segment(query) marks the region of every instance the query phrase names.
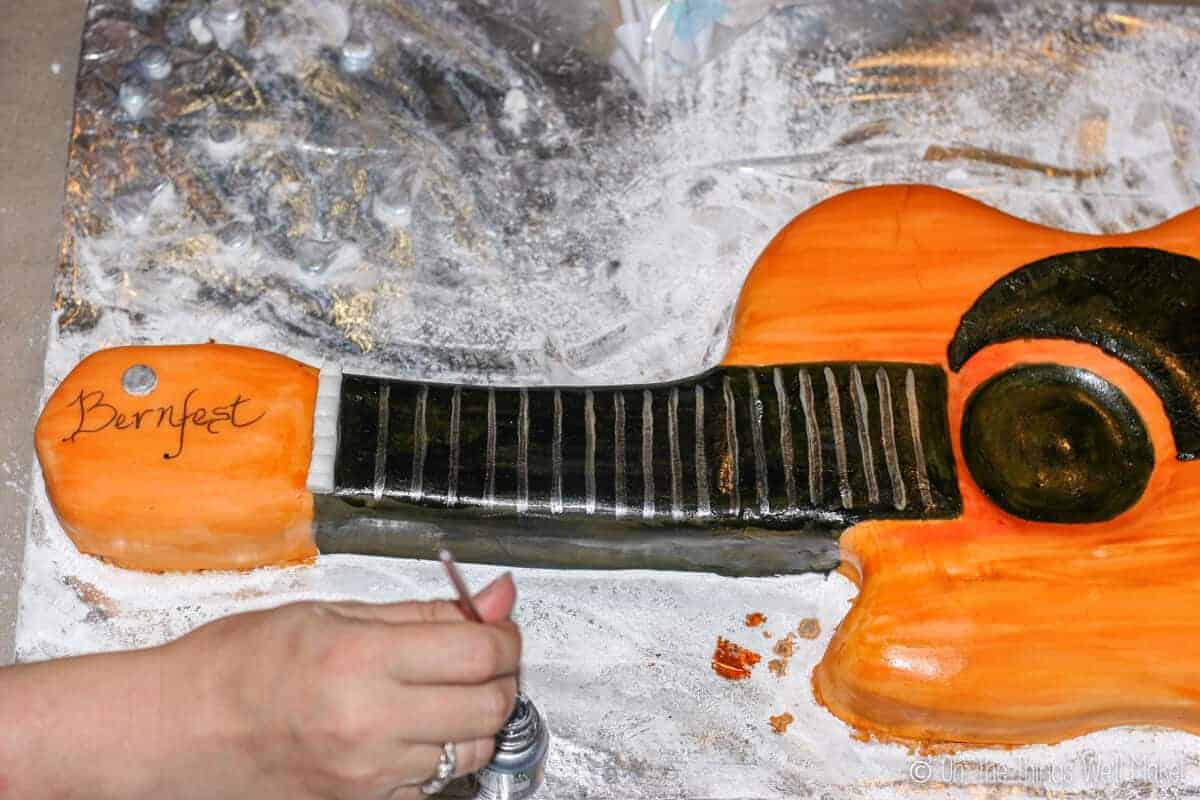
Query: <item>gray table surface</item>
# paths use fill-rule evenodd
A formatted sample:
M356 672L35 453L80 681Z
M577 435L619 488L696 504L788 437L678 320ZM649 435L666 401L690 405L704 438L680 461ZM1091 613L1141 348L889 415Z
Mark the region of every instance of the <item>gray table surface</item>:
M67 145L85 5L79 0L8 0L0 30L0 255L0 354L0 424L0 664L12 662L29 494L27 490L32 456L32 428L41 396L44 352L55 265L62 227L61 218Z

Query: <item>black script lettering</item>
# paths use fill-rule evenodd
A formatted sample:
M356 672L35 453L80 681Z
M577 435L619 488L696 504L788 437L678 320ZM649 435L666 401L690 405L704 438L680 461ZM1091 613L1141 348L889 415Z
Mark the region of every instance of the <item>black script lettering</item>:
M63 442L74 442L77 436L82 433L95 433L103 430L113 423L118 415L116 407L104 401L104 393L99 390L88 392L81 390L78 396L68 404L68 406L79 405L79 420L75 429L69 436L63 438ZM98 409L102 416L106 411L108 416L96 426L95 420L91 420L95 427L86 427L90 416ZM94 399L90 406L87 405L88 401Z
M214 436L222 433L221 423L227 423L232 428L246 428L259 422L266 414L266 409L249 419L239 419L239 411L245 415L245 407L252 399L238 394L227 404L210 407L193 407L192 402L199 388L192 388L185 396L180 409L174 404L131 411L124 411L105 401L103 390L88 391L82 390L67 406L79 406L79 416L75 429L70 435L63 438L63 442L74 442L79 435L97 433L110 428L119 431L171 428L179 429L173 452L163 452L163 459L170 460L179 458L184 451L188 426L201 427Z
M230 421L233 426L240 428L247 427L256 423L267 413L264 411L249 421L240 423L237 420L237 412L240 405L250 402L250 398L244 398L239 394L229 406L230 414Z
M180 420L178 424L175 423L173 414L171 415L170 426L179 428L179 436L177 450L172 454L164 453L164 459L173 459L178 457L182 454L184 445L184 437L187 424L189 420L189 412L188 408L191 398L198 390L194 387L185 396ZM196 412L198 414L203 414L203 409Z

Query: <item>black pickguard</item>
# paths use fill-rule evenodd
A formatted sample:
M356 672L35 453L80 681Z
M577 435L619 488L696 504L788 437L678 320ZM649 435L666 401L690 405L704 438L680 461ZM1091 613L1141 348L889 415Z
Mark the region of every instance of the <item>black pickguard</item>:
M1200 455L1200 261L1180 254L1149 248L1106 248L1056 255L1015 270L991 286L964 315L948 351L950 368L957 371L972 355L990 344L1024 338L1064 338L1090 343L1131 365L1153 386L1162 400L1170 421L1179 460L1191 460Z

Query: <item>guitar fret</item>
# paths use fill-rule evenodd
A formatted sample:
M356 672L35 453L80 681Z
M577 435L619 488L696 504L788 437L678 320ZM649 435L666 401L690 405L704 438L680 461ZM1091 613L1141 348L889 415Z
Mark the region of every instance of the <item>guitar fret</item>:
M780 433L781 458L783 466L785 481L785 491L788 511L793 511L797 508L794 468L794 447L791 427L790 410L790 404L782 371L779 367L774 367L773 372L773 380L777 401L777 411Z
M462 388L456 386L452 392L449 443L449 457L447 499L447 505L452 508L458 503L458 485L460 465L461 431L461 408Z
M586 494L585 503L585 509L587 514L594 514L596 510L597 498L596 473L596 420L593 390L587 390L585 394L585 490Z
M642 462L643 484L643 506L642 515L645 520L653 519L655 514L655 487L653 469L653 404L652 393L648 390L644 390L642 400Z
M740 486L739 463L739 449L736 425L736 403L729 376L725 375L723 379L723 393L725 404L725 427L726 453L723 471L728 469L729 513L733 516L740 516Z
M378 408L377 436L374 469L373 497L375 501L381 500L384 493L386 481L386 468L388 453L388 434L390 410L390 384L385 382L381 386L379 395Z
M910 427L910 432L914 447L914 454L918 487L924 508L929 509L934 506L934 501L927 469L920 428L919 408L915 385L915 378L913 370L909 369L906 374L905 384L906 400L909 415Z
M678 387L673 387L670 393L668 409L668 427L671 469L671 477L672 519L679 520L683 518L681 481L682 477L682 461L680 451L678 415L679 392Z
M495 392L494 388L489 388L487 402L486 456L484 504L489 507L494 507L496 499L496 456L497 434L496 403Z
M706 517L711 515L711 509L708 483L706 451L705 446L705 393L703 385L698 384L695 388L695 472L697 503L697 516Z
M831 368L826 367L823 372L826 383L835 443L835 453L839 477L839 488L842 506L846 509L853 508L853 497L849 479L846 445L842 419L839 392L835 376Z
M747 375L750 387L751 406L749 410L750 415L753 450L755 461L756 493L760 514L766 516L770 514L769 490L766 463L764 438L762 426L762 406L756 374L754 370L747 370Z
M626 470L625 459L625 407L623 394L617 390L614 394L614 516L621 517L625 511Z
M562 451L563 437L563 406L561 392L558 388L554 392L554 420L552 450L552 481L551 512L557 514L563 512L563 455Z
M810 501L813 506L820 505L824 495L822 450L821 437L818 418L816 412L816 403L813 385L807 370L800 370L801 403L805 418L805 425L807 444L808 478Z
M879 503L879 490L877 478L875 472L873 452L870 435L870 429L865 390L859 369L856 365L851 368L851 381L852 387L851 398L856 420L857 436L863 461L863 467L868 493L868 502L873 505Z
M419 500L424 496L423 483L427 447L426 422L428 391L428 385L421 385L418 391L416 408L414 414L414 440L412 464L412 472L411 495L414 500Z
M876 371L876 381L879 398L881 421L881 433L889 476L892 484L893 504L897 510L904 510L907 505L907 494L899 461L896 441L890 380L884 369L880 368Z
M519 393L519 414L517 468L518 468L516 510L520 513L525 513L529 506L529 482L528 459L529 429L529 398L527 389L521 389Z

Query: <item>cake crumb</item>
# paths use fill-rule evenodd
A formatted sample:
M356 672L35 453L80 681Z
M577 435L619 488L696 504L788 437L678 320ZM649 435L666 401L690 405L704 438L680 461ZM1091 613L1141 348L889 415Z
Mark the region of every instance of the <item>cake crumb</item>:
M752 668L761 660L761 656L754 651L744 648L722 637L718 637L716 647L712 657L712 669L719 675L730 680L742 680L750 677Z
M769 630L764 630L763 633L763 637L766 639L771 639L773 635Z
M748 627L759 627L767 621L767 617L760 612L753 612L746 615L745 620L745 625Z
M818 619L814 618L805 618L798 625L796 631L799 636L805 639L815 639L821 634L821 627Z
M781 714L769 717L769 721L773 731L777 734L783 734L794 721L794 716L789 712L785 712Z
M768 663L769 670L777 677L783 677L787 674L789 662L785 659L771 659Z
M789 658L793 656L794 652L794 642L793 633L778 641L773 648L773 652L777 655L784 658Z

